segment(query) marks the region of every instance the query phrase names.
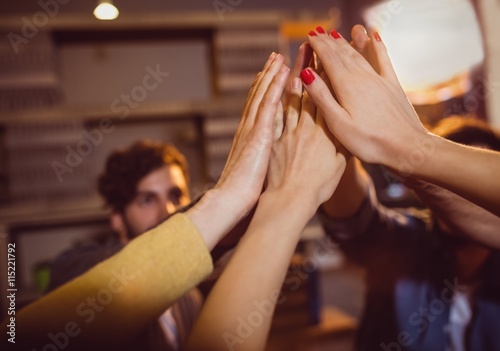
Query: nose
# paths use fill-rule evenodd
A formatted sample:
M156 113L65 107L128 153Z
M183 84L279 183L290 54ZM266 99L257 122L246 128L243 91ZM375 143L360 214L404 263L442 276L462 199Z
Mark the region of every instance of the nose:
M166 201L165 206L165 214L167 215L171 215L181 206L179 206L174 203L170 201Z
M176 211L176 207L173 203L166 201L161 205L157 207L156 221L159 223L165 220L169 217Z

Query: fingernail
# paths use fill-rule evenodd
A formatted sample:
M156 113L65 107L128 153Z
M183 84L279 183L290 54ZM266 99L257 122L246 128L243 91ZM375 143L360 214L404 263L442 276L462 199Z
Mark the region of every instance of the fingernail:
M317 36L317 33L314 31L309 31L308 35L311 36Z
M330 34L334 39L338 39L341 38L340 32L339 34L336 30L332 30L331 29Z
M292 88L294 89L298 89L300 87L301 83L301 82L300 78L296 77L294 77L292 81Z
M305 85L309 85L314 82L315 78L315 77L312 71L308 69L305 69L301 71L300 76Z
M269 57L270 60L274 59L276 55L276 53L274 52L272 52Z
M321 26L317 26L316 29L317 32L321 34L325 34L326 33L325 31Z
M381 42L381 38L378 32L374 32L373 35L374 39L378 42Z
M280 69L280 72L283 73L289 70L288 65L287 67L284 63Z

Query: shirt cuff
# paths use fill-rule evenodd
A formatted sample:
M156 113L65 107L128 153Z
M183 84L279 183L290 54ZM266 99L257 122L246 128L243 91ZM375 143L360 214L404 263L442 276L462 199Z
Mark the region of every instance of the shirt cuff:
M332 237L335 241L341 242L350 240L361 235L366 232L377 210L377 198L373 184L370 184L369 190L367 195L360 207L354 215L343 218L334 218L329 215L320 207L318 211L318 216L327 234Z

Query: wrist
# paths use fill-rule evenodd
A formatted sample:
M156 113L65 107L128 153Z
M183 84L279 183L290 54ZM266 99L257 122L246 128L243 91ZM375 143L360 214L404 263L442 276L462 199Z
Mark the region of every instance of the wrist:
M293 191L281 189L265 190L259 199L258 208L266 208L270 216L277 215L283 213L288 217L292 212L294 217L296 216L298 220L302 220L305 218L306 223L315 213L318 207L317 201L312 194L302 195L297 191Z
M214 188L205 193L198 203L186 212L186 214L198 229L206 244L210 251L219 241L247 212L246 205L235 196L230 194L222 189Z
M398 175L404 178L407 178L413 176L417 176L421 173L422 169L429 161L436 149L436 146L440 139L441 138L427 131L419 134L408 140L412 140L405 143L399 147L393 147L398 152L389 160L392 162L388 162L384 165L393 170Z

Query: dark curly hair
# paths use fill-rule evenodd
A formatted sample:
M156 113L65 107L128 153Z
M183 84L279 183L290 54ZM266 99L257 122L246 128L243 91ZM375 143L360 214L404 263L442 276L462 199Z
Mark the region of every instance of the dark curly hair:
M107 160L104 173L98 178L98 190L105 200L106 204L116 211L123 212L125 208L134 198L136 194L137 186L141 179L153 171L166 165L176 164L180 167L187 181L189 181L188 166L185 157L172 145L163 143L144 140L139 141L124 149L117 150L110 155Z

